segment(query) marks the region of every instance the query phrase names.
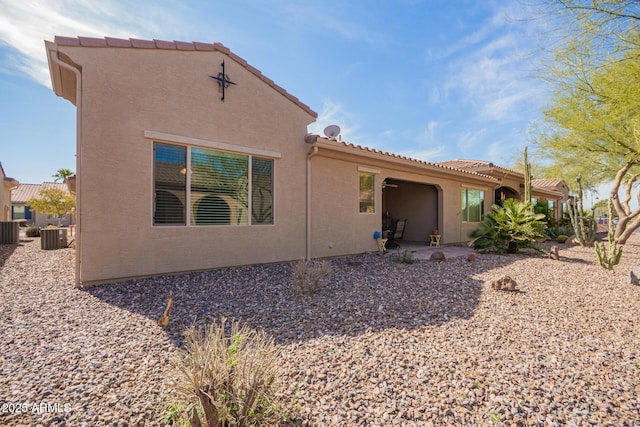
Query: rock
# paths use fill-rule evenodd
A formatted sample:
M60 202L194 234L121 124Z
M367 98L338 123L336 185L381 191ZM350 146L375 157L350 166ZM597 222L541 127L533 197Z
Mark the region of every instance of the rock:
M549 255L551 259L558 260L560 259L559 255L558 248L557 246L552 246L550 249Z
M441 251L436 251L431 255L430 260L433 261L444 261L446 258L443 252Z
M491 286L494 290L515 291L517 290L517 282L509 276L506 275L501 278L491 282Z
M567 246L571 246L576 244L575 239L575 235L571 235L565 242L565 243Z
M629 284L636 285L640 285L640 266L636 266L631 269L629 273Z
M470 253L467 257L466 259L469 263L470 262L476 261L477 257L477 254L475 253Z

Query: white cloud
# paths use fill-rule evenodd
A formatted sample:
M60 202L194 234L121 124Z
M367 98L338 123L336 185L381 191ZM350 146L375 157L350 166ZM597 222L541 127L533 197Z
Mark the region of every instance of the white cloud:
M424 148L413 150L407 150L401 151L397 154L415 159L433 162L448 159L447 155L448 151L446 145L440 145L429 148Z
M44 40L52 40L57 35L66 36L111 37L134 38L154 34L165 28L170 28L175 32L180 26L179 21L171 15L160 5L155 2L140 1L127 3L109 0L98 1L86 0L64 0L60 1L40 0L0 0L0 44L12 48L7 55L10 64L2 71L24 73L40 84L51 86L44 46Z
M531 78L529 66L534 48L528 37L522 35L530 33L529 22L509 19L512 11L498 8L491 18L484 23L481 28L468 37L461 40L446 53L445 57L449 57L448 67L451 71L444 84L444 91L450 95L459 98L461 103L471 108L474 113L474 119L482 121L512 121L520 119L524 110L529 110L532 103L538 103L543 91L541 84ZM436 100L439 93L431 93L431 101Z
M330 125L338 125L341 129L341 136L343 140L358 144L367 145L358 141L358 137L359 127L356 123L353 115L346 110L343 105L336 102L331 99L325 99L321 110L318 114L317 121L308 126L308 132L324 136L324 129Z

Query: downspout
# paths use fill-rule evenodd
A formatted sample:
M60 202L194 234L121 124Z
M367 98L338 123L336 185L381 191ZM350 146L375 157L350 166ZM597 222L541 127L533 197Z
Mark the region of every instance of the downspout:
M55 52L51 49L50 54L50 58L53 63L74 73L76 77L76 129L76 221L76 257L75 280L76 287L81 287L80 267L82 259L81 230L81 222L82 215L81 209L82 179L81 168L82 158L81 154L82 118L82 86L81 71L75 67L62 61L58 57L57 45Z
M308 260L311 258L311 158L315 156L318 151L318 147L314 141L314 144L307 154L306 182L307 186L306 191L306 248L305 259Z

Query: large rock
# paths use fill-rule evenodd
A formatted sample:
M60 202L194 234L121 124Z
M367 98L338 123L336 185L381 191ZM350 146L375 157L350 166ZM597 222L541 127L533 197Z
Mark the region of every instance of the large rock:
M629 283L633 285L640 285L640 266L635 266L637 267L633 267L629 273Z
M509 276L506 275L501 278L491 282L491 286L494 290L513 291L517 291L517 282Z
M441 251L434 251L430 257L431 262L432 261L444 261L446 258L443 252Z

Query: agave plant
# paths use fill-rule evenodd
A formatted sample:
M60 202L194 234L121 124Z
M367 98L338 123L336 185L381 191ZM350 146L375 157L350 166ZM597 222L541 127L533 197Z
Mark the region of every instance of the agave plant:
M472 240L471 245L477 250L489 250L494 249L499 252L515 253L522 248L532 247L535 241L545 237L544 233L546 226L544 214L537 214L533 212L532 203L524 202L513 199L506 199L502 207L494 205L491 212L486 215L485 219L481 222L479 227L470 234Z

